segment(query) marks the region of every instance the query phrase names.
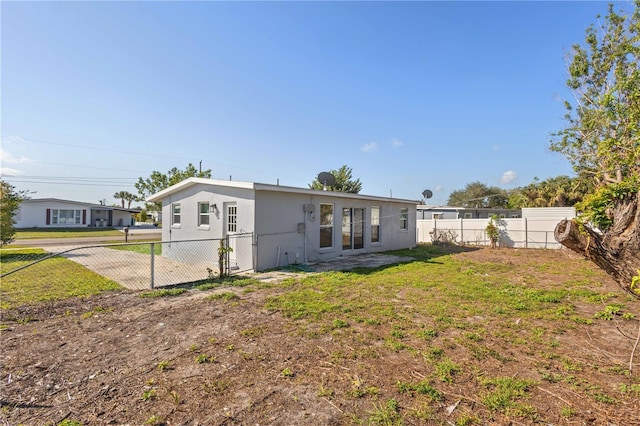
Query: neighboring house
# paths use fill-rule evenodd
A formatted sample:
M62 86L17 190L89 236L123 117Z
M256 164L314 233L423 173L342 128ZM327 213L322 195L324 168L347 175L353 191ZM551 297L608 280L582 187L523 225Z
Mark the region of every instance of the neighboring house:
M417 216L418 220L425 219L473 219L488 218L495 214L500 218L517 218L521 217L521 209L487 208L472 208L445 206L437 206L417 205Z
M29 199L23 201L14 217L16 228L51 227L96 227L129 226L133 223L132 214L140 211L136 209L126 209L118 207L51 198Z
M147 198L149 202L162 202L163 223L162 230L163 241L217 239L230 235L232 267L243 270L252 269L258 271L294 263L304 263L325 260L341 256L406 248L416 246L416 201L248 182L227 181L198 178L190 178ZM189 262L194 256L178 244L164 245L162 255ZM216 252L217 246L206 249Z

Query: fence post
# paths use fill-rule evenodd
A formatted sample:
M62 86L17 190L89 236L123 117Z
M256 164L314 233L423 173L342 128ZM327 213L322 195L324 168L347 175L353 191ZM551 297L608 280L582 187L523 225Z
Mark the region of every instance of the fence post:
M150 265L151 263L151 276L150 285L151 289L154 289L154 265L155 261L154 257L155 249L155 243L151 241L150 245L151 255L150 259L151 259Z
M528 248L528 224L526 216L524 219L524 230L525 238L524 247L527 248Z
M226 250L225 255L225 267L224 265L225 271L225 275L228 276L230 275L230 268L229 264L230 260L230 249L229 251L230 245L230 237L228 233L225 237L225 243L228 250Z
M463 218L460 218L460 228L461 244L464 244L464 237Z

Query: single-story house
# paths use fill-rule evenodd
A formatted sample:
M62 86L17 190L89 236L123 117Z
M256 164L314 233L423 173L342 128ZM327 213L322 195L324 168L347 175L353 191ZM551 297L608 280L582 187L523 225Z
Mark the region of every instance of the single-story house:
M19 208L14 217L16 228L50 227L54 228L63 227L96 227L129 226L134 224L132 214L139 213L139 209L127 209L118 207L52 198L44 198L40 199L27 199L22 201Z
M230 267L242 270L263 270L292 264L327 260L341 256L414 247L416 243L416 200L399 199L258 183L195 178L189 178L149 197L147 202L162 202L162 241L218 239L229 236L232 249ZM161 255L188 262L194 256L178 244L164 244ZM209 247L214 252L217 247Z
M500 218L520 218L522 213L520 209L488 208L471 208L447 206L439 206L417 205L417 220L428 219L487 219L496 214Z

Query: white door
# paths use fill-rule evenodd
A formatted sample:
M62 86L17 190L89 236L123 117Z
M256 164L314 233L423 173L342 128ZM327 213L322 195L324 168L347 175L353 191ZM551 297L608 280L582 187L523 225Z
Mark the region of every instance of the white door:
M237 220L238 210L237 203L233 202L224 203L224 235L229 237L229 246L231 249L228 256L229 261L228 265L230 270L235 270L239 269L237 248L237 238L234 236L239 233Z

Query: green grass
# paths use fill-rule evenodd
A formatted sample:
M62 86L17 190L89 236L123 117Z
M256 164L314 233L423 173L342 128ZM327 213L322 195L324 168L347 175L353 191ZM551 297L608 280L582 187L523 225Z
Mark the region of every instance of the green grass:
M123 289L120 285L91 271L72 261L61 257L55 257L44 260L33 266L2 278L2 284L0 288L0 308L5 309L12 308L31 303L63 299L71 297L84 297L106 291ZM8 271L46 257L47 253L40 249L25 249L15 250L0 250L0 274Z
M107 248L118 250L129 251L141 254L151 255L151 243L134 243L126 245L118 245L110 246ZM162 255L162 243L158 243L154 245L154 255Z
M101 237L104 236L125 236L122 232L113 228L89 228L83 227L81 228L24 228L16 230L15 238L16 240L37 239L61 238Z

